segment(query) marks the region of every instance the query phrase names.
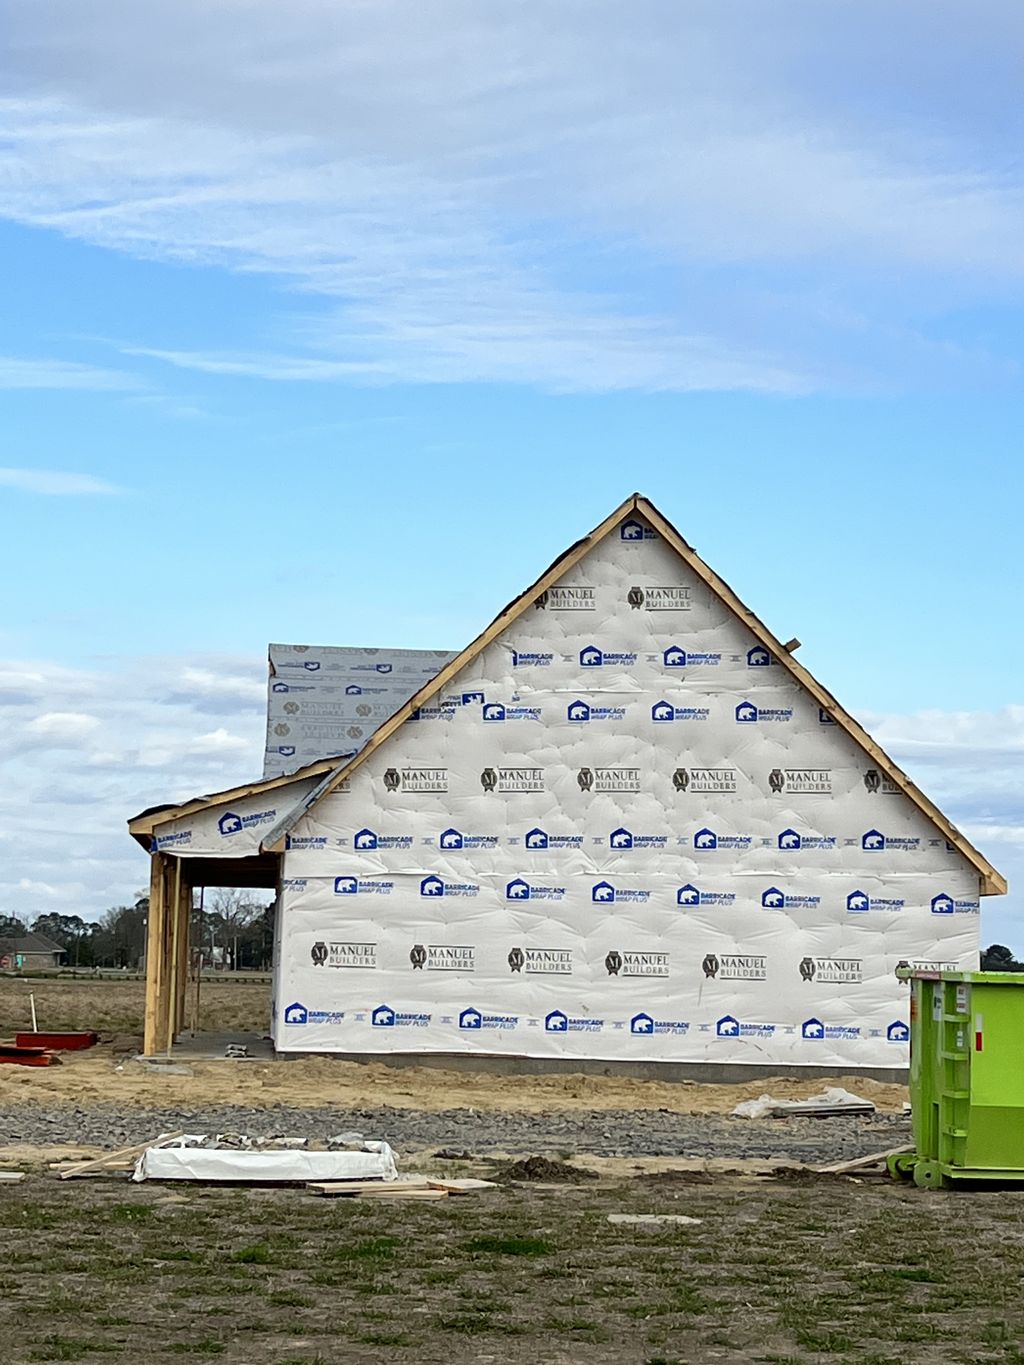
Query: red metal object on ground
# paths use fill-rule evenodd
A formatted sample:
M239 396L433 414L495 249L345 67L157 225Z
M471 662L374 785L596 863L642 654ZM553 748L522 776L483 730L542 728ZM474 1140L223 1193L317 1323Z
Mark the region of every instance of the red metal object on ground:
M46 1066L59 1064L60 1058L53 1053L42 1047L21 1047L10 1044L0 1044L0 1064L15 1064L33 1066Z
M23 1048L43 1048L55 1051L73 1051L86 1049L96 1045L100 1036L95 1032L74 1032L60 1033L38 1032L20 1032L15 1035L16 1046Z

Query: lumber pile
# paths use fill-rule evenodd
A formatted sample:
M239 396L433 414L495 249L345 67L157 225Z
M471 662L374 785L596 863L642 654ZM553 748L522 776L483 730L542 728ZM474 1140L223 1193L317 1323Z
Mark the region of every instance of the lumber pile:
M471 1178L454 1179L421 1177L410 1177L393 1181L346 1181L308 1182L306 1187L309 1192L320 1197L364 1199L398 1199L433 1200L470 1195L482 1190L496 1188L495 1182Z

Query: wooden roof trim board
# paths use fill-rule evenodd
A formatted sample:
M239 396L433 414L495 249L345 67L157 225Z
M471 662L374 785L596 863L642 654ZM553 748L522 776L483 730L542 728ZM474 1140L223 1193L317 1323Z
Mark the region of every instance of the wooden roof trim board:
M630 496L589 534L556 559L536 581L499 613L485 630L378 728L366 746L347 763L336 759L315 763L282 777L260 781L168 808L146 811L129 821L130 832L146 846L155 826L200 810L280 787L316 775L325 779L280 820L262 846L266 852L282 852L288 832L300 818L339 786L400 729L416 710L433 698L545 592L631 514L641 514L706 585L741 620L778 661L944 836L979 872L982 895L1005 894L1007 881L908 777L862 727L790 652L707 564L648 499L638 493Z

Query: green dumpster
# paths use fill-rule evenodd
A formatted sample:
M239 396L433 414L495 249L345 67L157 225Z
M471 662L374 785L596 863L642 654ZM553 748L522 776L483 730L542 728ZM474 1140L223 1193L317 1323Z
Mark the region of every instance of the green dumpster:
M890 1158L892 1174L912 1178L918 1186L936 1188L958 1181L1024 1181L1024 974L997 972L918 972L911 974L911 1031L910 1086L915 1151Z

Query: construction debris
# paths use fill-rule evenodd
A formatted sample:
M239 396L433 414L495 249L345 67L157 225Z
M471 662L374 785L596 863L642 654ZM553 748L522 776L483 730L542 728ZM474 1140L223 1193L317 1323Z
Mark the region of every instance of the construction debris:
M60 1058L57 1054L39 1046L20 1046L16 1044L0 1043L0 1064L12 1064L41 1067L60 1064Z
M865 1171L876 1164L884 1168L886 1160L890 1157L908 1151L907 1143L898 1146L848 1160L814 1167L815 1171L820 1174L845 1174L855 1171Z
M743 1101L732 1110L732 1117L752 1119L787 1117L791 1116L826 1117L869 1115L877 1111L875 1104L840 1087L831 1087L816 1095L803 1100L778 1100L766 1094L755 1100Z
M318 1151L301 1148L252 1147L250 1139L245 1139L247 1146L236 1145L240 1135L231 1135L232 1143L202 1135L180 1135L175 1143L151 1147L141 1152L132 1176L136 1182L149 1179L247 1183L303 1183L351 1178L392 1181L398 1176L392 1148L384 1141L365 1142L360 1151Z
M413 1176L385 1182L352 1180L347 1181L309 1182L306 1187L309 1192L320 1197L441 1199L450 1196L464 1196L473 1194L485 1189L497 1188L495 1182L471 1178L451 1179Z
M64 1179L111 1170L116 1168L130 1169L135 1160L147 1151L186 1137L182 1131L161 1136L148 1142L110 1152L101 1157L78 1163L59 1171L59 1179Z
M76 1051L91 1048L99 1042L99 1034L95 1032L62 1032L54 1033L33 1031L15 1033L15 1045L20 1048L41 1048L53 1051Z

